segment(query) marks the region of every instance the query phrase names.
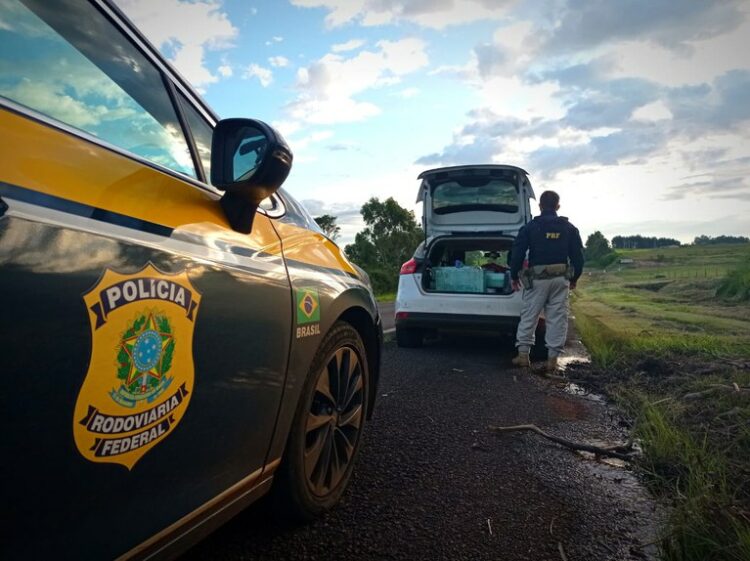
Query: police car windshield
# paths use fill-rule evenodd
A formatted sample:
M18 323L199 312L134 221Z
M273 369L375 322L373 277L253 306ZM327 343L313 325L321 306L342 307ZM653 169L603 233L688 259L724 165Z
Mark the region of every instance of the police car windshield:
M434 214L445 214L472 211L488 211L508 213L516 213L519 209L519 204L516 183L510 179L483 177L466 177L468 178L451 179L435 186L432 193L432 205Z

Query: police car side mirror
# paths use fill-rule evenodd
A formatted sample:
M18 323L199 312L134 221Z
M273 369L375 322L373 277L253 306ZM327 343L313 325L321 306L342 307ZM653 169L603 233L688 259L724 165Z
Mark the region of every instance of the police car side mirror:
M293 154L283 138L276 130L261 121L250 119L231 118L219 121L213 130L211 158L211 183L219 189L225 191L220 203L233 229L242 233L250 233L257 208L262 201L277 191L287 177L291 169Z

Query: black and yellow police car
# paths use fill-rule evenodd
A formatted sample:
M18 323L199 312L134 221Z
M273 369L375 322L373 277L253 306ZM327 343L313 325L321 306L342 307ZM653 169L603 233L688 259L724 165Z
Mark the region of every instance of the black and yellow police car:
M264 122L245 119L220 120L110 0L0 0L0 361L3 428L2 559L88 559L170 557L270 490L275 505L292 517L311 518L334 505L346 487L376 393L382 329L369 281L317 227L307 212L280 187L291 169L292 153L281 136Z

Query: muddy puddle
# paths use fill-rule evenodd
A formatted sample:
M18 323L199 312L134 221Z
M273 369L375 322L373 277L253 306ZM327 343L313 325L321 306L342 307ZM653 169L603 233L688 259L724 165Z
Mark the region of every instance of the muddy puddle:
M599 403L604 403L607 399L602 395L591 392L584 387L572 382L569 382L562 388L565 393L576 396Z

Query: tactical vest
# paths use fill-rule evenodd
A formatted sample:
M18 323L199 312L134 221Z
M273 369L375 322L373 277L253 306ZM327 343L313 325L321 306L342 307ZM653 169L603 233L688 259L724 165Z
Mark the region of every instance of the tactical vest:
M529 248L529 261L532 266L537 265L559 264L568 263L568 253L571 231L567 218L551 216L538 216L528 224L530 241Z

